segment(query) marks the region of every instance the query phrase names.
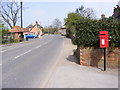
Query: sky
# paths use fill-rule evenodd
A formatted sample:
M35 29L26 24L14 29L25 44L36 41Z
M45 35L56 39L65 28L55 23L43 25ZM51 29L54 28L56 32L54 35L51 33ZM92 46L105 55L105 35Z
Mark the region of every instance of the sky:
M42 1L34 0L30 1L30 0L28 1L23 1L24 5L23 14L23 26L26 27L31 24L35 25L35 21L39 21L37 22L42 25L44 27L52 24L53 20L56 18L58 18L63 24L64 22L64 18L67 18L67 14L71 12L74 12L76 9L77 8L81 6L82 5L86 8L92 8L95 12L96 17L98 20L101 16L101 14L105 14L106 16L107 17L112 16L114 7L118 4L119 0L80 0L82 1L78 0L75 0L74 2L70 0L65 1L65 0L58 1L56 0L57 1L53 0L51 1L45 0L47 1L40 0Z

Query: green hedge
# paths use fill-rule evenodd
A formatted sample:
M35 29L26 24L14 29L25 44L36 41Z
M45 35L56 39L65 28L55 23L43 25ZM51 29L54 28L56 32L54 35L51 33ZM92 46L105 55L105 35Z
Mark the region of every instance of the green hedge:
M70 13L68 16L69 17L65 19L65 23L66 21L65 25L67 26L67 35L69 36L73 35L74 37L74 39L72 39L73 43L77 45L77 46L90 47L99 47L99 31L107 31L109 32L109 36L111 36L110 43L110 47L120 47L120 25L118 21L114 18L112 17L106 18L99 20L95 20L83 17L84 16L77 15L77 17L77 19L71 18L72 17L75 16L76 16L76 13L72 13L72 15ZM70 17L70 15L72 16Z

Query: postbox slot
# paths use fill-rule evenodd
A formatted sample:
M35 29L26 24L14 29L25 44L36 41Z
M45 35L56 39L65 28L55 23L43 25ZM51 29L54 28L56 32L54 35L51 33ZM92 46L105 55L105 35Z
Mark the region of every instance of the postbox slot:
M105 34L99 34L102 35L107 35Z

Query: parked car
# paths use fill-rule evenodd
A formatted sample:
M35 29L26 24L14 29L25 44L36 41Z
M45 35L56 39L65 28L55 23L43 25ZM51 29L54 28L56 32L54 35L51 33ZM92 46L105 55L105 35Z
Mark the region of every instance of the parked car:
M25 38L37 38L37 35L31 34L25 34Z
M42 33L41 36L45 35L45 33Z

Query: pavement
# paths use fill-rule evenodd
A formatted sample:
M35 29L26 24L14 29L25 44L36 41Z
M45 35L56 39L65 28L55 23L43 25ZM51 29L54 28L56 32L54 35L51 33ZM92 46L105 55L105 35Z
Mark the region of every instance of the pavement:
M94 67L87 66L83 66L79 65L77 60L73 54L73 52L76 48L76 46L71 43L71 40L66 38L64 44L64 48L61 55L61 58L59 58L59 63L57 63L56 68L55 67L54 71L48 81L45 87L46 88L118 88L118 70L116 69L107 69L107 71L100 71L102 70Z

